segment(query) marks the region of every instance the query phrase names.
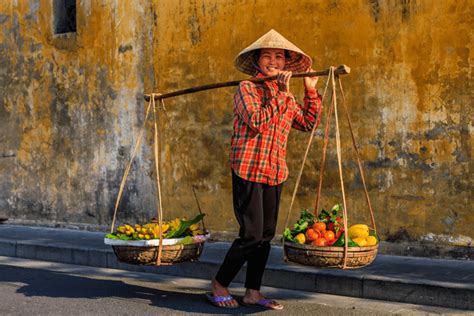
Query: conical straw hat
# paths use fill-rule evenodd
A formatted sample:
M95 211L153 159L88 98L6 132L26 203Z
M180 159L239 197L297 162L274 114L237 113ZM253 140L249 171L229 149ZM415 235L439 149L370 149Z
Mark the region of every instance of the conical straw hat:
M282 36L282 35L273 29L271 30L239 53L234 62L236 68L246 74L255 75L256 72L254 55L256 50L264 48L275 48L287 50L289 52L290 58L286 60L285 70L296 72L303 72L312 65L312 59L295 45Z

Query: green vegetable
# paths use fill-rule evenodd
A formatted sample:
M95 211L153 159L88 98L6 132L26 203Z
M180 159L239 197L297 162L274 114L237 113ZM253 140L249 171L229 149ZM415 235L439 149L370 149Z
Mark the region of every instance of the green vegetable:
M288 228L287 227L284 231L283 236L285 239L286 240L293 242L296 242L294 237L290 229Z
M174 230L170 230L165 236L165 238L177 238L184 234L186 230L187 229L192 225L201 221L205 214L198 214L194 219L187 221L181 221L181 224L178 229Z
M297 242L296 241L294 237L298 234L303 233L307 230L307 228L313 224L316 218L315 215L310 212L306 209L304 209L301 213L299 220L294 224L293 229L286 228L284 231L283 236L286 240L293 242Z
M340 247L344 247L345 243L345 233L342 233L339 238L333 245L333 246ZM348 247L358 247L358 246L349 236L348 239Z
M334 222L333 223L337 221L338 213L338 212L342 210L342 206L339 204L335 204L331 210L332 211L328 211L324 209L323 208L318 216L318 219L326 223L330 222Z
M116 234L118 235L119 239L124 240L133 240L137 239L135 238L134 237L130 235L131 236L126 236L128 235L121 233Z
M110 233L106 235L105 234L105 238L112 239L120 239L119 237L114 234Z
M192 237L188 235L189 236L184 237L181 241L178 242L178 244L182 244L184 245L191 244L193 243L193 239Z
M120 233L110 233L105 236L105 237L109 239L120 240L134 240L136 239L132 236L127 236L126 234Z

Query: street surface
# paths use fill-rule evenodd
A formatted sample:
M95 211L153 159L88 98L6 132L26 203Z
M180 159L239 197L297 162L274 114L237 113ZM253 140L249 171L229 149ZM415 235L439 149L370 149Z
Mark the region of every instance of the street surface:
M203 296L209 288L210 281L152 274L56 263L0 256L0 315L169 315L256 314L279 313L283 315L387 315L474 315L472 311L457 310L418 305L388 302L272 288L263 288L262 291L272 298L278 299L286 308L282 311L269 311L256 307L240 307L236 309L220 309L210 305ZM237 284L230 288L239 301L243 295L242 284Z

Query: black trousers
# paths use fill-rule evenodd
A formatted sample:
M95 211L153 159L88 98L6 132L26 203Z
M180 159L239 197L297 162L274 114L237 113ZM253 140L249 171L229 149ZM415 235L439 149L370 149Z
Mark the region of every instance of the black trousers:
M263 275L271 247L270 242L274 236L275 232L282 188L283 184L275 186L270 186L265 184L248 181L239 177L232 170L233 203L234 211L240 227L239 236L232 244L215 278L222 285L227 287L235 277L246 261L247 263L247 270L245 284L245 288L259 290L262 282Z

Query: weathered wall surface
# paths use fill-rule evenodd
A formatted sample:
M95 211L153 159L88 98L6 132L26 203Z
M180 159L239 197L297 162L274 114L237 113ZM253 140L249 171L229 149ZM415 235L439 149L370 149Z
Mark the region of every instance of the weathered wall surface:
M271 28L276 29L311 56L316 70L344 63L352 68L351 74L343 78L343 84L366 172L366 178L380 234L384 240L409 236L413 238L450 237L453 244L470 245L473 235L472 191L473 91L472 81L474 5L469 1L298 1L156 0L151 2L121 1L98 4L94 1L78 1L77 34L68 36L53 36L51 29L51 1L20 1L0 4L0 174L0 208L16 219L108 224L122 174L144 115L143 92L166 92L202 84L246 78L232 67L237 53ZM196 212L192 185L207 216L206 223L213 231L237 231L233 214L228 156L232 124L232 87L165 100L166 114L160 115L160 152L165 216L193 216ZM150 131L128 182L121 214L125 220L143 219L154 210ZM349 216L352 221L368 221L368 213L346 122L341 120L344 167ZM323 131L320 127L310 153L290 221L297 217L300 209L313 207L319 171ZM295 131L290 136L288 155L290 177L284 189L279 227L281 232L296 178L309 135ZM324 180L322 206L326 208L341 200L333 133ZM292 90L302 98L301 80L292 80ZM321 78L318 89L323 90L326 78Z
M158 91L170 91L195 85L246 77L234 70L232 62L237 53L271 28L276 29L314 58L314 69L325 69L329 66L344 63L351 67L352 73L342 79L366 172L366 176L379 230L384 238L395 239L402 237L429 238L431 234L452 236L458 244L467 245L471 242L474 217L472 210L472 141L473 89L472 84L474 7L470 1L279 1L255 1L157 1L158 29L154 51L156 56L167 56L156 60L155 67ZM230 173L227 161L232 118L231 113L233 88L178 97L167 102L169 115L164 132L165 203L174 211L194 207L190 189L180 183L195 183L205 209L211 215L207 221L213 228L236 231L231 202ZM353 221L369 221L367 208L346 122L341 120L344 166L349 214ZM301 208L313 208L319 170L323 129L320 128L303 175L292 215L293 221ZM280 219L281 231L308 138L307 134L294 131L290 136L288 160L291 174L284 191ZM328 207L342 201L336 161L334 137L333 133L324 181L322 207ZM186 176L181 165L171 157L181 158L193 174ZM292 88L302 97L300 80L292 80ZM320 79L320 92L324 87L325 79Z
M135 1L120 1L99 5L94 1L77 1L77 33L54 35L52 30L53 20L52 1L22 1L4 1L0 3L0 209L11 218L24 221L108 224L124 165L143 119L142 96L145 76L152 74L152 70L144 67L150 59L151 34L148 20L152 20L150 7ZM132 193L125 197L124 207L140 218L144 205L153 204L152 194L153 184L147 174L134 173L127 187ZM149 159L142 160L148 148L137 159L142 164L149 165ZM142 196L137 195L137 191L144 192Z

